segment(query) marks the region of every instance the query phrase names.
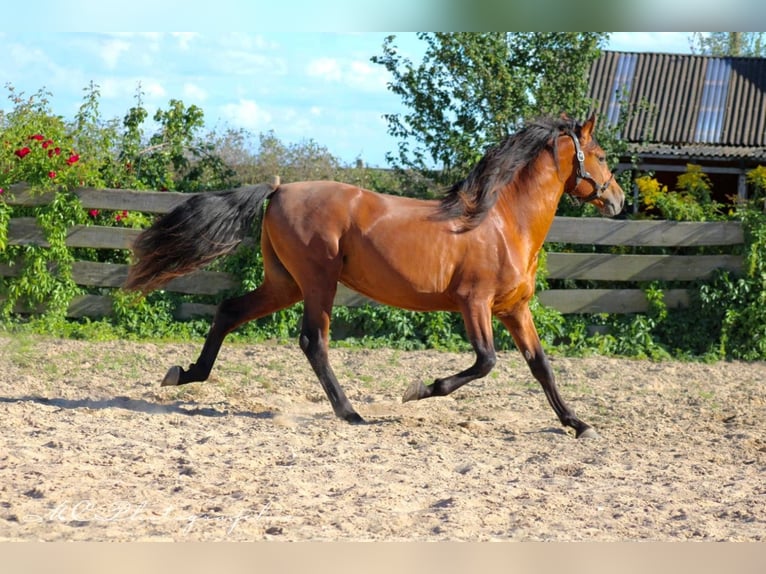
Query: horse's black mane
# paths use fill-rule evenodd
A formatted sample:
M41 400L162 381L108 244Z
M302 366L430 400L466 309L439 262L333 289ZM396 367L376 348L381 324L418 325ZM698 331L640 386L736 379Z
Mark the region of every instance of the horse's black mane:
M467 231L476 227L496 203L501 189L513 180L521 169L537 156L551 139L563 132L572 132L579 131L579 125L572 119L561 117L543 117L527 123L523 128L489 149L464 180L455 184L446 191L440 202L439 214L440 218L461 220L460 231ZM554 145L554 155L557 149Z

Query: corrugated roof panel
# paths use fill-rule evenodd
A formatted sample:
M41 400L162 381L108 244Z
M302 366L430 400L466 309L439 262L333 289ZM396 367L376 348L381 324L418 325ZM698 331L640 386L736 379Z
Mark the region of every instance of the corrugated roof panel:
M731 65L732 69L731 88L732 94L729 99L728 107L730 111L727 120L727 142L736 145L742 136L749 145L766 145L766 66L763 58L732 58Z
M619 54L617 58L617 63L606 113L608 122L612 125L616 125L619 120L622 101L626 96L630 94L637 60L637 54Z
M642 97L646 97L652 82L651 73L653 69L649 58L643 57L639 57L637 62L636 77L634 84L634 89L631 95L631 102L633 105L634 115L628 123L629 130L626 136L631 140L636 141L640 141L646 138L654 138L653 130L647 128L648 112L644 107L638 106Z
M689 140L688 119L693 112L696 100L695 61L682 58L669 58L672 63L667 78L673 78L673 89L668 90L669 97L668 106L664 112L664 128L659 133L664 140L671 142L681 142Z
M736 61L733 67L732 84L729 94L729 101L727 106L730 111L727 123L727 134L726 143L733 143L734 134L743 133L749 133L757 122L755 115L748 113L747 107L741 103L758 97L758 91L755 83L747 80L747 75L740 72L743 70L737 70Z
M659 77L667 77L662 72L667 59L655 53L652 57L648 58L648 63L650 67L650 75L647 79L646 98L652 104L650 109L647 114L646 136L650 135L654 138L660 132L658 122L659 116L663 114L663 95L667 87L666 83L659 81Z
M663 133L668 131L671 125L672 115L667 113L669 109L672 109L674 96L678 90L662 90L657 96L657 106L655 122L655 131L658 133ZM675 62L667 58L659 58L657 64L657 68L655 73L661 77L671 78L675 78Z
M619 91L623 86L631 89L627 103L633 113L621 135L627 142L679 147L693 146L708 153L744 154L752 158L752 150L766 144L766 58L729 58L694 55L603 51L591 68L590 95L596 106L595 112L614 125L627 102L618 100ZM652 111L645 111L640 104L647 101Z
M724 115L726 110L726 102L731 74L731 68L727 59L723 58L710 59L706 68L700 109L697 118L695 132L695 141L703 143L716 143L720 141Z
M704 72L706 64L706 59L699 57L687 57L680 55L673 55L676 71L671 77L676 78L682 78L683 82L672 81L667 83L669 89L673 91L675 104L673 108L667 110L666 114L671 118L673 129L660 133L655 141L665 141L680 144L684 144L694 141L694 134L695 122L700 105L703 88Z

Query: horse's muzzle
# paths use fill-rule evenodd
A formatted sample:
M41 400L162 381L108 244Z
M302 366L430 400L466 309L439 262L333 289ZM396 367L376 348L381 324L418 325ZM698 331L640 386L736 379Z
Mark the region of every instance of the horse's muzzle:
M613 183L611 187L596 200L592 202L599 210L603 216L612 217L619 215L623 211L625 199L622 189L617 185Z

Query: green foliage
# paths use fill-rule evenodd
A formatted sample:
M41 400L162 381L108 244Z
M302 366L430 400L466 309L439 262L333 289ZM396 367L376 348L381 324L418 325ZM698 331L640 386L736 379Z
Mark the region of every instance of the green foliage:
M197 134L204 126L204 115L202 110L194 105L187 107L179 100L171 99L167 110L158 109L153 118L160 128L149 138L148 145L129 154L123 152L122 157L127 170L135 169L136 176L147 188L188 192L196 192L233 186L235 173L215 152L213 143L198 138ZM137 126L146 118L146 111L141 107L139 98L139 106L132 109L125 121L127 138L135 141Z
M766 57L766 33L762 32L710 32L706 33L694 32L690 39L691 53L715 56L737 56Z
M746 180L752 190L750 194L750 208L757 210L766 211L766 166L758 166L746 174Z
M399 139L398 155L388 154L389 162L402 168L410 168L423 173L436 166L440 170L434 174L440 183L451 183L462 178L480 158L485 148L496 143L515 131L529 118L541 114L557 114L564 111L575 117L585 113L589 105L583 96L587 91L587 69L598 54L598 45L607 39L604 33L421 33L417 36L428 45L422 62L416 65L398 51L394 36L387 37L383 45L383 54L372 58L373 62L384 66L394 78L388 86L410 110L406 114L386 114L389 133Z
M82 210L77 199L65 192L84 178L87 170L75 148L75 136L60 119L50 112L47 92L40 92L27 99L8 86L10 99L14 105L13 111L2 117L2 136L3 146L0 150L0 187L4 195L10 192L11 185L21 181L28 182L32 194L60 190L49 204L39 207L28 208L23 215L35 217L45 235L47 246L21 245L7 246L7 227L14 210L3 202L0 217L3 228L0 238L0 263L18 267L12 278L3 277L0 286L0 316L7 319L17 307L35 310L44 310L50 317L63 317L69 302L79 291L71 278L72 255L65 244L67 227L82 221Z
M70 278L73 260L128 262L128 251L66 248L66 230L76 224L145 228L153 218L143 213L83 209L72 190L84 186L147 189L158 187L186 191L227 188L246 181L262 181L278 173L284 180L332 177L389 193L428 195L434 191L433 174L420 172L415 184L410 173L366 168L362 162L345 170L320 144L283 145L273 133L261 134L257 146L251 148L247 133L229 131L219 136L200 138L202 111L174 100L154 117L159 128L149 133L139 90L136 103L120 122L100 117L98 87L90 83L75 119L69 123L52 113L47 93L41 91L28 98L8 87L13 109L0 118L0 263L14 272L0 281L0 320L5 327L72 337L109 338L198 339L206 336L210 319L175 320L176 309L183 302L216 303L221 297L193 297L159 290L143 298L114 289L80 288ZM766 359L766 168L759 167L747 174L752 200L728 214L712 200L710 181L698 167L691 165L671 192L648 176L637 180L644 217L702 221L731 217L743 221L746 230L745 271L740 277L725 272L697 286L688 309L668 309L661 295L666 284L643 285L651 306L649 313L634 315L565 316L532 300L530 307L545 348L559 353L619 355L660 359L668 357ZM469 350L462 319L457 313L417 313L371 304L360 308L335 308L332 326L334 339L344 344L419 349ZM559 73L540 77L542 62L552 67L552 55L579 36L533 35L513 35L507 43L516 55L540 51L527 73L526 103L510 109L494 98L492 105L512 119L469 137L466 132L438 145L457 145L457 155L443 158L456 171L468 162L478 147L505 132L521 112L537 105L553 106L552 94L576 86ZM301 304L241 326L231 337L241 340L296 339L300 329L303 308ZM215 263L212 268L234 274L239 284L228 296L249 292L260 284L264 268L256 241ZM466 35L474 47L462 54L455 43L460 35L429 35L433 50L444 49L453 68L479 58L478 47L491 47L509 58L493 35ZM114 296L114 314L106 319L69 320L64 316L73 297L83 292ZM46 238L45 246L7 244L10 217L35 217ZM32 194L56 192L50 204L19 208L3 201L19 181L27 183ZM490 60L481 68L461 72L488 85L487 98L500 89L489 78L500 62ZM461 117L457 131L471 127L471 114L486 113L478 108L455 106L453 120ZM501 324L495 323L495 345L500 349L514 349L512 338ZM537 290L546 288L546 252L540 252ZM467 99L477 94L459 82L450 88ZM589 48L588 38L581 38L572 57L580 58ZM522 74L518 61L508 74ZM400 63L391 43L389 57ZM35 313L17 315L19 307ZM618 151L619 140L608 144Z
M92 83L85 90L84 100L73 121L67 122L51 112L48 92L41 91L28 98L6 85L13 108L8 114L0 114L0 133L4 145L0 149L0 199L11 194L11 186L24 181L31 194L53 192L51 202L38 207L14 207L0 200L0 262L17 268L12 275L0 278L1 318L7 323L18 309L33 313L29 323L45 329L61 326L72 297L83 291L71 278L72 262L76 259L127 263L129 253L110 250L70 249L66 247L66 231L76 223L139 228L147 227L153 219L150 215L125 211L111 212L95 209L85 211L70 190L83 186L146 189L154 188L198 191L234 187L233 173L215 153L215 148L196 136L203 124L203 111L195 106L185 107L181 101L171 100L167 110L159 109L153 118L159 128L146 139L143 125L148 115L142 104L140 88L137 94L137 105L131 108L120 126L116 120L104 121L100 116L98 87ZM123 336L174 334L171 310L177 302L177 296L160 293L140 302L121 299L118 292L115 305L116 332ZM11 216L34 216L44 233L47 245L8 245L7 236Z
M736 278L724 272L718 274L715 281L700 287L700 311L710 314L720 321L719 348L719 356L748 360L766 360L766 215L761 210L744 207L740 212L746 235L745 272L742 276Z
M341 337L347 343L355 343L373 347L390 347L408 350L430 348L445 350L464 350L470 348L466 340L463 324L458 314L442 312L428 313L419 313L386 306L366 305L358 308L340 307L334 308L333 333L336 338Z
M2 299L1 316L7 319L17 307L33 310L43 310L47 315L63 317L72 298L80 291L71 278L71 267L74 259L66 244L65 224L72 225L80 220L82 211L76 198L63 192L55 195L54 199L49 205L32 209L38 222L45 234L47 246L20 245L7 247L0 252L0 263L19 266L13 278L2 278L0 285L0 295Z
M707 221L723 219L723 206L711 199L711 182L699 165L689 164L685 173L679 175L675 191L670 191L649 175L640 176L635 181L645 213L658 213L662 219L677 221Z
M243 183L257 183L271 181L274 176L279 176L282 182L331 179L341 179L344 174L339 160L332 155L327 148L311 140L290 144L283 143L272 130L255 136L245 130L235 130L229 129L220 134L211 131L206 137L217 151L217 155L231 168L237 180Z
M721 270L711 279L690 287L691 297L689 308L668 310L662 298L662 289L669 285L656 282L644 287L650 306L649 313L629 316L566 317L569 338L563 347L569 352L586 353L595 350L600 353L653 358L701 358L705 360L732 358L751 360L766 360L766 230L766 215L763 210L762 197L765 170L761 166L748 173L748 181L755 190L751 201L739 205L730 216L742 222L745 230L745 271L740 277ZM636 180L646 217L657 213L661 218L688 221L707 221L725 218L722 206L711 199L711 184L698 166L689 165L686 173L680 175L675 190L670 191L648 175ZM584 322L601 327L600 331L588 337Z
M360 158L354 167L343 170L342 180L350 184L388 194L412 197L432 198L437 196L440 192L440 188L426 175L410 171L391 169L372 168L364 166Z
M3 200L3 195L7 192L4 188L0 186L0 254L5 253L8 246L8 230L13 209Z

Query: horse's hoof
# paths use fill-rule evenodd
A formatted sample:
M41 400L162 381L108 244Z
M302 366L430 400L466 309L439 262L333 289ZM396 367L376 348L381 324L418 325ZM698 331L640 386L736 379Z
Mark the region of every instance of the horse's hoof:
M161 386L178 386L179 384L181 373L181 368L178 366L172 366L168 371L162 381Z
M357 412L353 412L343 418L350 424L355 425L362 425L367 423Z
M419 400L424 397L427 396L428 392L426 386L421 382L414 382L407 388L402 398L402 403L410 401Z
M577 432L576 438L581 439L596 439L601 437L592 427L587 426L578 433Z

